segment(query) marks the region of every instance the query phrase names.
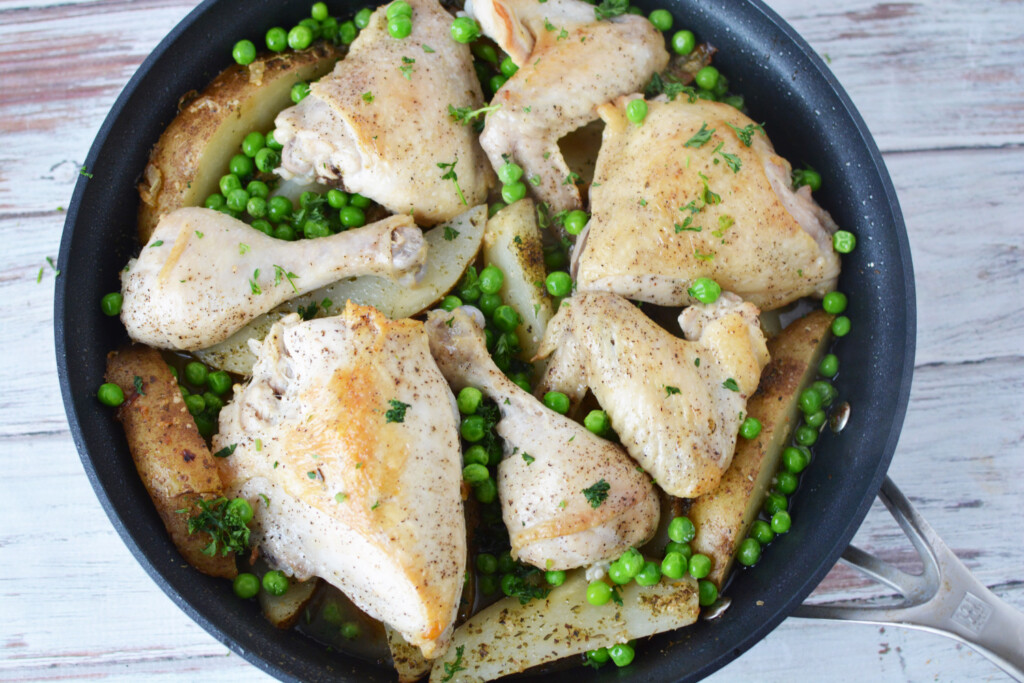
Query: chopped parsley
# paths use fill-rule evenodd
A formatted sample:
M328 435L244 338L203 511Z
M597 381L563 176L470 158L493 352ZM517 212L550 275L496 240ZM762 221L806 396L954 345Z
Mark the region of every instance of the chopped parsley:
M347 493L340 492L335 494L334 499L336 503L342 503L346 501L348 497Z
M703 183L703 189L701 195L701 200L705 205L713 205L721 203L721 196L710 190L708 179L704 174L699 172L698 174Z
M452 180L455 186L456 191L463 205L468 205L458 182L458 177L455 171L455 167L459 159L456 157L453 162L447 163L436 163L437 167L443 171L447 170L441 177L442 180Z
M762 125L754 123L748 125L743 128L739 128L729 123L726 123L735 133L739 139L745 146L750 147L752 143L752 137L756 131L764 132Z
M309 479L313 480L317 478L317 472L315 471L307 471L306 475Z
M252 295L259 295L263 292L257 282L259 275L259 270L258 268L254 270L253 277L249 281L250 286Z
M556 28L545 16L544 23L544 27L546 31L551 32L555 30Z
M579 174L574 172L570 172L566 177L562 184L563 185L574 185L578 182L580 178Z
M699 148L708 142L716 129L707 130L707 122L702 122L700 130L691 137L684 145L684 147L695 148Z
M149 248L153 248L161 246L164 244L164 240L158 240L150 244Z
M390 408L385 415L387 423L403 423L406 415L406 410L411 406L396 399L391 399L389 402Z
M262 441L260 438L256 438L258 439L255 439L255 450L258 452L262 450Z
M86 166L84 165L83 165L80 170L80 175L84 176L90 179L94 178L93 173L92 173L88 171Z
M738 392L739 388L736 380L730 377L722 383L722 386L727 389L734 392Z
M280 284L282 277L286 278L295 293L298 295L299 291L294 282L293 279L299 277L291 272L286 271L284 268L278 265L274 265L275 273L274 285L276 286Z
M143 389L143 381L141 377L136 374L133 379L133 382L136 393L141 396L145 396L146 395Z
M738 156L721 151L722 147L724 146L724 142L720 142L713 152L719 154L734 173L738 172L742 166L742 162Z
M299 305L297 311L301 318L305 321L313 319L321 308L326 313L333 303L329 298L325 298L321 303L313 302L306 306Z
M533 185L538 187L541 183L541 179L539 175L535 174L529 178L529 182Z
M204 237L204 233L198 230L194 230L195 234L197 237L197 238L201 239Z
M444 226L443 233L443 238L447 241L451 241L459 236L460 232L449 226Z
M566 29L562 28L559 33L557 40L567 39L569 35L568 31Z
M239 246L239 254L242 255L246 254L250 249L248 245L244 243L240 243Z
M589 487L582 490L583 494L592 508L598 508L604 503L608 496L610 486L603 478Z
M425 53L434 53L436 52L433 48L428 45L424 44L422 44L422 48Z
M734 225L734 219L728 215L721 215L718 219L718 229L713 231L712 234L716 237L721 238L728 229Z
M238 444L234 443L227 446L219 450L213 454L214 457L219 458L223 458L231 456L235 451Z
M660 94L664 94L668 96L670 101L674 101L679 94L686 94L690 103L694 102L698 99L696 89L690 86L684 85L681 81L670 75L663 77L659 74L655 73L645 88L645 94L647 98L652 98Z
M228 504L228 499L223 496L211 501L196 499L195 506L199 508L199 513L188 518L187 525L189 535L206 531L210 536L212 542L201 551L208 556L215 556L219 546L222 557L231 552L242 553L249 545L250 530ZM189 507L176 511L180 513L188 513Z
M666 396L676 395L682 393L678 387L670 386L667 385L664 387L666 392Z
M535 458L531 455L523 451L522 456L523 460L528 464L526 465L532 464L535 460Z
M370 508L371 511L377 509L380 505L380 501L376 500L372 506Z
M627 12L629 5L628 0L603 0L600 4L596 6L594 10L596 19L600 21L606 19L621 15Z
M706 254L694 249L694 254L695 258L705 261L709 261L714 259L714 253L708 253Z
M364 102L368 103L372 103L375 98L371 91L366 91L368 92L363 93L361 97Z
M442 683L447 683L452 680L456 673L465 669L466 667L462 664L464 649L465 645L461 645L456 648L456 659L454 663L444 663L445 676L441 679Z
M482 107L474 110L472 107L461 107L457 108L450 104L448 106L448 111L451 118L462 125L468 125L472 123L476 132L482 132L484 124L483 118L487 114L500 108L501 104L499 103L494 105Z
M399 69L402 73L404 78L407 80L411 80L411 77L415 60L406 56L402 57L403 66L399 67Z

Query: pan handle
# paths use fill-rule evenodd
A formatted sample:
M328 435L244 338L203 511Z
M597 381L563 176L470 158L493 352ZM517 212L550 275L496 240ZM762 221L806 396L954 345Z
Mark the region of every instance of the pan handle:
M909 574L850 544L842 556L842 560L871 578L899 592L904 601L895 606L863 607L836 603L828 604L802 605L793 613L795 617L851 621L859 623L900 626L944 635L968 645L986 657L1018 681L1024 681L1024 616L994 594L969 572L890 479L886 477L879 492L879 497L916 549L925 568L920 575Z

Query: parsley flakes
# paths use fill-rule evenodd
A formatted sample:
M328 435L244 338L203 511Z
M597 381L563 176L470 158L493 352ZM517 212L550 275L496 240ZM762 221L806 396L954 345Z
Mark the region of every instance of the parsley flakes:
M396 399L389 400L390 409L385 413L386 423L403 423L406 415L406 410L411 406Z
M592 508L598 508L604 503L608 496L610 485L603 478L589 487L582 490L583 494Z
M667 385L664 387L666 392L666 396L676 395L682 393L678 387L670 386Z
M734 392L739 392L738 384L736 380L730 377L722 383L722 386L727 389Z
M699 148L708 142L716 129L707 130L707 122L702 122L701 129L688 140L684 143L684 147L695 148Z

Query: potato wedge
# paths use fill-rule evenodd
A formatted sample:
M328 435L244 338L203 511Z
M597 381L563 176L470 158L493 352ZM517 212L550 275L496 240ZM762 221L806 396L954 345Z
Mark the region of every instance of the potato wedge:
M612 602L602 606L591 606L586 600L587 582L583 570L573 570L562 585L553 589L546 599L535 599L523 606L517 598L505 598L481 611L455 630L452 643L444 657L435 661L430 678L432 683L444 681L463 682L491 680L558 659L688 625L696 621L699 611L696 581L689 577L674 581L663 578L656 586L644 587L631 583L621 588L622 607Z
M261 590L258 597L264 616L276 627L282 629L288 629L296 624L303 610L312 598L320 579L314 577L308 580L299 582L291 578L288 590L282 596L275 596L265 590Z
M762 432L753 440L739 439L732 462L717 489L696 499L687 514L698 530L692 544L694 551L707 555L713 559L713 569L708 578L721 588L733 563L735 553L758 514L778 467L781 453L788 444L791 431L797 422L799 410L797 399L801 390L814 380L819 362L828 346L832 317L819 309L792 323L767 343L772 360L763 370L759 387L747 404L748 414L762 421Z
M230 158L239 152L239 146L245 135L254 130L267 131L280 111L291 105L290 91L295 82L315 80L330 71L344 51L322 41L309 50L262 56L248 66L233 65L223 71L199 94L185 103L153 148L138 188L141 200L138 213L139 242L145 244L162 215L181 207L202 205L207 196L218 191L219 178L226 172Z
M546 276L541 237L532 200L523 199L498 211L488 222L483 240L485 261L500 268L505 275L501 293L503 300L519 312L523 320L517 330L522 349L522 358L528 360L535 355L553 312L553 305L544 285Z
M185 406L177 382L159 352L149 347L134 345L111 353L107 357L106 381L115 383L123 390L126 400L118 409L117 417L124 427L130 451L140 476L172 540L189 564L205 574L232 579L237 573L233 554L208 556L201 551L211 542L206 533L188 534L187 525L188 515L176 511L192 508L196 498L211 499L219 497L223 490L215 461Z
M398 677L399 683L414 683L430 672L432 663L424 657L419 647L411 645L396 631L389 626L385 625L385 632L389 648Z
M392 319L405 318L423 311L439 300L456 285L466 268L476 257L480 247L487 218L486 206L480 205L462 214L446 225L433 228L424 234L428 245L427 270L422 280L414 288L406 287L384 277L366 276L340 281L291 300L272 311L255 319L224 341L194 354L208 365L241 375L250 375L255 358L248 346L249 339L261 340L273 324L289 313L329 300L333 311L340 311L348 299L360 304L373 306Z

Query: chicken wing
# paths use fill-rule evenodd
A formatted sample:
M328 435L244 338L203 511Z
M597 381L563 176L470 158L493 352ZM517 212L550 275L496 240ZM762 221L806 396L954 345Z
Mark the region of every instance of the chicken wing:
M629 122L624 111L632 96L598 108L606 126L590 196L592 216L586 234L578 240L573 260L578 289L614 292L628 298L670 306L696 303L687 291L696 278L708 277L766 311L808 295L823 295L835 287L841 264L830 242L836 226L829 215L812 200L809 188L791 189L790 164L776 153L759 125L729 105L713 102L657 99L648 103L649 110L641 126Z
M505 157L520 164L524 170L523 182L554 212L581 208L580 195L557 143L561 137L597 118L595 106L608 102L617 96L642 90L653 73L662 70L669 60L661 33L644 17L628 14L600 21L595 16L596 7L580 0L475 0L467 8L478 19L485 34L495 40L520 68L498 91L491 102L502 106L488 114L480 141L495 168L503 166Z
M218 462L223 480L231 495L248 498L254 510L253 538L273 565L302 580L316 575L338 587L368 614L392 626L428 657L440 656L448 645L463 585L466 551L466 537L461 496L461 458L454 398L430 355L423 324L409 319L391 321L372 308L349 303L341 316L303 322L294 314L276 324L261 345L251 382L235 389L234 400L222 410L214 448L234 448L233 453Z
M311 85L310 94L300 103L277 116L275 136L283 145L281 175L287 178L297 176L343 187L376 200L394 213L412 214L420 225L430 225L449 220L470 207L484 202L493 175L471 127L458 124L449 113L449 106L478 108L484 103L468 46L450 39L451 17L436 0L407 0L412 7L412 33L398 40L387 33L386 5L379 8L331 74Z
M651 321L632 303L611 293L579 293L566 300L548 327L538 355L551 359L537 392L560 390L578 402L589 388L607 414L628 453L672 496L691 498L713 489L730 463L748 397L757 389L761 370L769 359L756 308L725 292L715 304L693 306L684 313L684 328L690 341L677 338Z

